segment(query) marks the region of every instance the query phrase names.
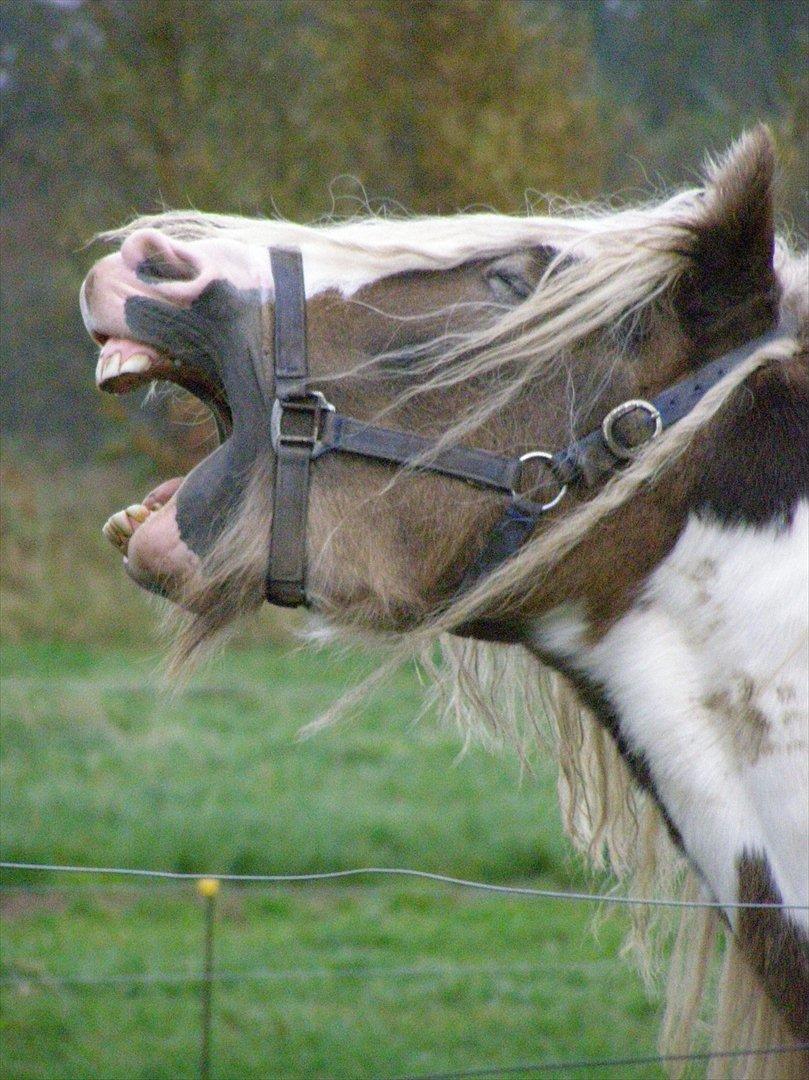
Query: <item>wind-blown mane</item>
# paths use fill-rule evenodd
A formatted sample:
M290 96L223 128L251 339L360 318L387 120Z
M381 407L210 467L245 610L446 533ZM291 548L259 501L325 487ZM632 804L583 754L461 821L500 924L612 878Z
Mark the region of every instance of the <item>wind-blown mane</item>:
M534 732L545 716L545 742L554 749L559 767L559 796L566 832L595 868L609 867L628 894L646 898L665 896L691 901L703 895L697 876L674 846L653 799L639 789L609 734L563 677L541 665L535 656L510 648L442 634L443 665L430 663L445 710L466 731L481 727L524 743L526 715ZM680 1054L704 1048L709 1023L712 1030L711 1048L720 1051L791 1044L793 1037L761 988L715 909L684 909L678 914L640 907L632 910L633 930L627 943L647 981L660 975L662 955L670 950L665 989L666 1010L660 1040L662 1054ZM641 486L652 482L686 452L694 438L757 367L796 353L799 344L786 340L759 351L704 398L698 407L647 451L635 465L613 479L597 497L544 534L435 621L432 630L450 631L497 599L502 603L530 591L601 521L628 501ZM776 245L776 271L782 291L782 310L796 319L804 346L809 318L809 260L792 253L784 241ZM714 1062L708 1073L714 1077L793 1079L803 1067L788 1056Z
M408 271L445 269L526 246L544 246L554 251L536 289L519 307L504 309L481 329L434 339L415 362L422 378L402 391L397 403L424 392L496 374L486 407L460 416L440 442L464 441L475 429L551 371L585 338L596 333L614 339L615 327L654 315L655 304L686 273L697 225L712 214L712 201L737 197L725 163L716 164L710 177L722 182L682 193L657 204L619 211L567 208L561 215L514 217L489 214L398 220L371 218L314 226L176 211L140 219L102 238L117 241L146 226L186 240L220 235L264 245L293 245L302 249L308 282L317 289L319 268L348 295L378 278ZM559 794L566 828L577 847L597 866L608 865L632 895L697 897L700 885L670 841L657 805L635 785L611 738L565 680L521 650L451 637L451 631L497 603L500 610L538 589L547 575L601 523L685 455L698 435L755 369L795 353L799 343L787 338L759 350L707 393L697 407L592 498L540 533L519 554L413 632L395 649L391 667L414 648L435 677L446 709L466 733L479 728L519 745L537 734L553 746L560 766ZM719 1051L792 1042L715 912L684 910L674 936L662 1044L663 1052L681 1053L703 1045L704 1029L698 1021L715 1005L714 1047ZM259 596L265 567L267 523L271 515L268 465L260 463L245 495L243 511L205 559L205 601L174 637L176 670L187 669L187 661ZM802 336L809 325L808 263L779 239L775 265L783 309L795 316ZM655 974L658 943L668 940L663 917L638 908L632 940L647 978ZM793 1076L795 1067L786 1057L753 1058L732 1065L735 1077ZM763 199L766 170L762 163L760 189L748 160L745 199ZM753 133L732 152L734 156L764 154ZM443 663L434 662L436 639L442 643ZM714 971L722 937L721 977Z
M531 732L544 727L545 743L553 748L559 765L559 797L566 832L595 868L609 867L627 894L644 898L666 896L690 901L703 895L698 877L671 841L657 805L636 784L610 736L568 682L525 651L451 636L448 632L497 599L502 603L531 591L601 521L628 501L645 484L652 483L684 453L701 430L723 407L734 392L758 367L797 352L797 342L786 340L759 351L704 398L697 408L648 450L635 465L614 478L596 498L539 537L521 553L439 617L431 629L442 631L443 664L428 663L436 676L438 697L463 731L481 728L524 744L527 716ZM764 993L715 909L684 909L678 914L640 907L632 910L633 929L627 943L648 982L661 974L663 953L669 953L665 989L666 1009L660 1037L661 1054L680 1054L704 1048L708 1026L712 1031L711 1049L721 1051L791 1044L793 1037ZM782 310L794 317L804 338L809 324L809 260L791 253L782 240L776 246L776 270L782 290ZM787 1055L712 1063L711 1077L733 1076L742 1080L793 1079L802 1067ZM428 655L430 641L424 640L423 655Z

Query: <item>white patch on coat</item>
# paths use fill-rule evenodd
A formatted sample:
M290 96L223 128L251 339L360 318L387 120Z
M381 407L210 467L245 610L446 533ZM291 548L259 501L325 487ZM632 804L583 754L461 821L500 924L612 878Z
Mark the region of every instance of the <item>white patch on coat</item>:
M561 610L537 623L534 640L601 685L621 718L621 729L631 747L642 753L650 768L656 791L714 896L723 903L738 899L737 861L744 851L766 857L785 904L809 904L809 503L801 502L789 528L774 525L761 528L690 519L672 553L650 577L639 603L593 646L580 610ZM794 910L789 915L809 929L809 912Z

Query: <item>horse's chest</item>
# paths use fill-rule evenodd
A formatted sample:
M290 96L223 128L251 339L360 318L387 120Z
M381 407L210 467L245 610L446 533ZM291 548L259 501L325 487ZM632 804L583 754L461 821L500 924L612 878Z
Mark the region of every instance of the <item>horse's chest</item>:
M689 690L699 696L696 705L714 718L711 727L728 736L728 747L740 767L756 764L764 755L788 748L795 736L799 718L806 716L809 685L807 677L809 605L809 505L803 503L790 528L732 528L691 520L674 550L650 579L641 602L632 614L636 630L650 634L646 641L636 643L654 661L657 646L660 665L670 664L673 681L677 670L689 667ZM667 633L656 636L655 626L664 623Z
M652 574L639 602L595 644L588 640L584 622L575 613L557 613L537 625L536 640L597 687L617 715L622 739L647 767L656 794L683 839L684 846L720 900L737 899L739 862L745 852L765 856L785 902L806 903L809 818L809 751L806 746L809 709L809 505L801 503L789 527L732 527L691 519L669 557Z

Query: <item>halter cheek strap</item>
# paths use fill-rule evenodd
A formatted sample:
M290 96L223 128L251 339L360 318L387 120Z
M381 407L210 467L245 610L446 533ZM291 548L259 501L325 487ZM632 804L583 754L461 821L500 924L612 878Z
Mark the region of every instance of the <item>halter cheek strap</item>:
M468 569L459 587L463 592L513 554L529 539L540 517L560 503L571 483L592 486L639 452L651 440L691 411L712 386L763 346L791 333L785 324L708 363L651 400L630 399L610 410L599 428L558 451L532 450L516 458L464 446L437 447L434 441L413 433L386 428L337 413L321 392L309 389L304 278L301 251L271 248L270 257L275 289L274 390L271 418L271 441L275 456L274 504L265 592L268 602L291 607L306 605L306 533L312 461L326 452L339 452L419 471L437 473L509 496L508 506L477 559ZM530 463L541 468L556 487L545 502L533 501L533 490L525 491Z
M298 437L291 429L280 439L280 426L282 409L288 416L295 412L297 404L308 400L308 363L306 345L306 311L301 252L275 249L270 250L271 266L275 287L274 363L273 444L276 456L273 515L265 593L266 599L272 604L295 607L306 603L306 535L312 447L306 437Z

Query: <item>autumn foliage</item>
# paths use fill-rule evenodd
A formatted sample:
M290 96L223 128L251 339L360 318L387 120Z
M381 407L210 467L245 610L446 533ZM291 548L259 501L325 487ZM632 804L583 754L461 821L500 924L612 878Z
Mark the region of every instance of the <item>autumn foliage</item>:
M773 4L744 0L354 0L47 0L34 4L0 4L4 48L0 78L3 113L3 429L59 444L85 456L122 440L121 418L131 421L132 405L103 409L91 385L93 349L81 326L76 301L79 282L98 252L84 246L95 232L162 205L308 219L366 212L445 212L482 206L516 213L550 193L579 200L616 192L623 198L693 178L704 150L721 149L750 121L768 118L781 144L784 208L799 225L806 211L807 20L803 4L790 0ZM200 433L185 422L167 424L165 407L153 453L167 453L163 437L187 447ZM154 410L138 424L140 444L149 443Z

